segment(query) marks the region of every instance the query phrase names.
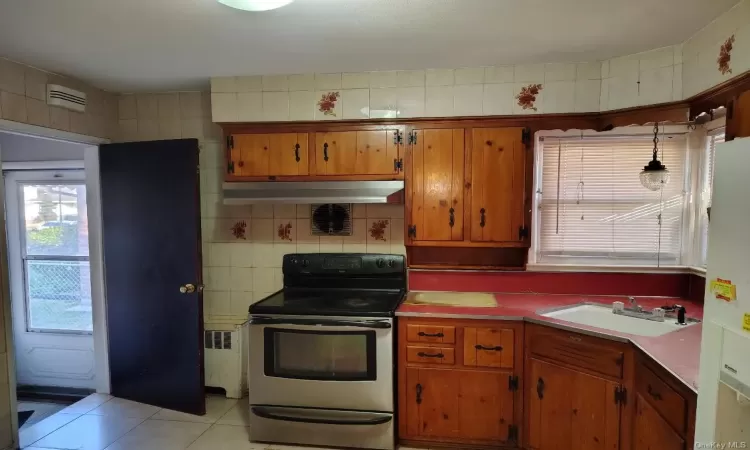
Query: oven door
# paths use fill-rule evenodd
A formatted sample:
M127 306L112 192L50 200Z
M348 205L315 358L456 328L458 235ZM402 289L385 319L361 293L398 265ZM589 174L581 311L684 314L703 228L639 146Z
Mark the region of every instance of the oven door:
M293 406L393 412L393 358L392 319L306 316L253 316L250 321L249 388L251 405Z

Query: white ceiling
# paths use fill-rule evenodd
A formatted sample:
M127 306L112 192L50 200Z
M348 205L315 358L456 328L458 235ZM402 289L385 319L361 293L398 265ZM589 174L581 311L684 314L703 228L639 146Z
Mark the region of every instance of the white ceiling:
M81 79L104 89L121 92L192 89L206 87L211 76L439 68L542 62L585 61L609 58L682 42L738 2L734 0L300 0L279 10L256 13L238 11L208 0L0 0L0 56Z

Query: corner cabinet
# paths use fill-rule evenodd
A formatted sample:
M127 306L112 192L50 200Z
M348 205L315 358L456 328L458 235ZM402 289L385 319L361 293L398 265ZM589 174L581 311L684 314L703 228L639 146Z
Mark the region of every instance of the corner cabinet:
M521 419L521 393L523 334L523 324L499 322L466 320L399 318L398 369L399 435L401 443L425 446L436 443L457 446L487 446L518 447Z
M289 132L277 133L266 133L255 129L234 131L229 129L226 136L226 181L304 181L327 180L399 180L404 178L404 144L405 126L395 126L351 125L347 127L318 125L314 127L289 124Z

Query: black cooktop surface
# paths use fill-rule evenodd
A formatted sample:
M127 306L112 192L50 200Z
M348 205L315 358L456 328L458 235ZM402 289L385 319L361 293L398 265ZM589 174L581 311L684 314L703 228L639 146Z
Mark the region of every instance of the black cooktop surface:
M391 317L405 296L403 290L352 290L348 289L302 290L296 290L284 289L249 307L251 314L311 315L334 316Z

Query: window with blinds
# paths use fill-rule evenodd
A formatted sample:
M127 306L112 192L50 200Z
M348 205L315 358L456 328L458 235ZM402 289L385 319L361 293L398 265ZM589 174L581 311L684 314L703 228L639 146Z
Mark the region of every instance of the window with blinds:
M699 265L704 268L707 264L708 236L709 221L707 212L707 208L711 206L713 178L716 146L726 140L723 128L709 134L705 151L702 175L701 198L699 225L700 247L700 258Z
M537 244L537 262L545 264L658 265L674 265L680 263L684 220L686 204L687 143L684 135L661 136L659 158L671 173L671 179L662 191L653 192L641 186L639 173L652 157L653 139L647 136L560 138L544 138L542 145L542 164L539 197L539 232Z

